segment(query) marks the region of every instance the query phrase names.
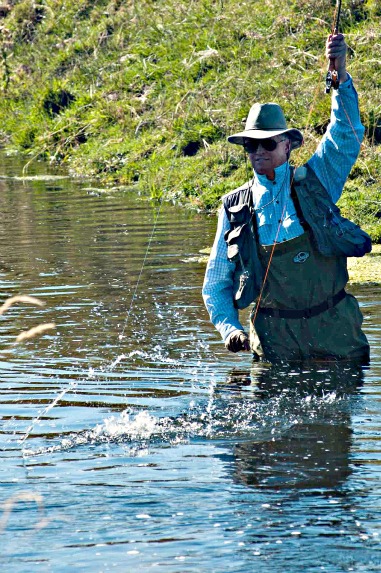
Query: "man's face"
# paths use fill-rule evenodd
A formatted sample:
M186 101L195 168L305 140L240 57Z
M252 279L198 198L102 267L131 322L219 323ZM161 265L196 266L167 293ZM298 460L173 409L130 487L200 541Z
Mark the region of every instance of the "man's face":
M291 148L291 141L282 135L281 135L263 140L248 140L248 143L245 147L248 153L250 161L255 172L261 175L265 175L272 181L275 177L275 173L274 169L287 161L288 159ZM266 149L267 143L271 140L277 143L276 147L272 150Z

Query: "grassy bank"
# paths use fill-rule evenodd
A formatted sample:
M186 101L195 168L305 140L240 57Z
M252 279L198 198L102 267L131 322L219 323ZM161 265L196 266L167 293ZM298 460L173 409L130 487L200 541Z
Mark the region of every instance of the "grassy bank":
M283 106L289 123L303 129L306 144L292 156L297 165L306 160L315 148L329 120L330 98L324 94L324 44L331 25L335 4L328 0L292 1L283 4L268 0L241 3L230 0L196 0L184 3L178 0L39 0L7 0L0 5L1 45L0 75L2 104L0 108L1 137L8 147L26 152L31 160L39 158L66 163L73 174L96 177L105 185L134 186L141 193L151 197L161 197L202 209L215 209L221 195L247 179L247 168L240 148L226 144L226 136L239 129L253 101L276 101ZM376 241L381 241L380 143L381 135L379 92L381 81L381 45L378 40L381 9L378 0L343 0L342 27L350 47L349 70L356 82L366 134L360 157L353 170L341 202L345 214L364 226Z

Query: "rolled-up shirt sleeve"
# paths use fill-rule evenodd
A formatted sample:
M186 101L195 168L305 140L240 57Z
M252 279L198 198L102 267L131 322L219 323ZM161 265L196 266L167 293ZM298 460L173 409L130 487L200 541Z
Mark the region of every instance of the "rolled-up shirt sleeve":
M233 279L235 264L229 261L227 257L227 247L224 238L225 233L230 227L224 208L221 208L219 215L216 235L207 266L202 293L205 305L210 316L211 321L219 332L224 340L236 329L243 330L243 328L239 321L238 310L234 307Z
M333 90L332 97L332 103L330 123L316 151L308 163L331 196L333 201L337 202L341 195L346 180L359 154L364 132L364 128L361 122L359 110L357 93L350 76L347 80L340 85L338 90Z

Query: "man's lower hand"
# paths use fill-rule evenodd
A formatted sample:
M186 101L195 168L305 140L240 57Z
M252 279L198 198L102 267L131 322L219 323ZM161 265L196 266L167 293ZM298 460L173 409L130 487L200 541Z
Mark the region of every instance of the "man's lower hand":
M230 351L235 353L241 351L249 351L250 349L249 337L244 331L238 330L234 330L228 337L225 341L225 345L226 349Z

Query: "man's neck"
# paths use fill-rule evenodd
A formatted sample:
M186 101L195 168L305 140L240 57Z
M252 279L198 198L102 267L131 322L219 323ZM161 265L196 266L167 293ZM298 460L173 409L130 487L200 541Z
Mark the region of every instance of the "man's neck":
M259 175L259 178L265 178L269 181L273 181L277 178L275 177L284 171L282 170L285 169L288 164L288 160L282 164L271 171L267 173L263 173L263 174L259 173L254 170L254 174L258 177Z

